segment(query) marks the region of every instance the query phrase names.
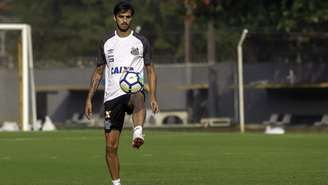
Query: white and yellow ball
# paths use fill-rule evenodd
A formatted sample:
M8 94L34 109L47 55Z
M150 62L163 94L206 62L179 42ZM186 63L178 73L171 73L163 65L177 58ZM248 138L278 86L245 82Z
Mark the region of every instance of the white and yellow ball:
M119 82L122 90L127 93L136 93L142 91L144 87L144 81L143 77L141 77L140 73L131 71L125 71L122 75Z

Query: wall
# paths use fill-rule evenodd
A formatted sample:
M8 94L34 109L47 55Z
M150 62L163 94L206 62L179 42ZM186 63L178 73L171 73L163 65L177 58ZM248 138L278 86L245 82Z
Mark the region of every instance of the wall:
M322 84L328 81L326 64L317 63L292 65L287 63L282 63L274 64L270 63L260 64L244 64L245 99L246 123L260 123L265 120L268 120L272 113L288 113L296 115L320 115L328 112L328 88L299 88L305 84ZM158 65L156 68L158 75L158 99L161 111L180 110L186 110L190 115L190 121L198 122L200 118L209 115L209 108L214 116L229 117L236 121L238 120L238 109L236 75L236 67L233 62L227 62L214 65L210 67L212 72L211 75L215 77L211 84L208 84L209 74L207 65L191 65L191 81L193 85L188 85L188 72L186 66L182 65ZM84 103L89 84L90 79L93 69L63 69L35 71L35 76L38 93L38 118L43 119L45 115L49 115L55 122L63 122L68 119L71 119L74 113L83 114ZM17 120L18 99L17 76L15 71L8 71L0 70L0 101L1 105L0 112L0 121L11 120ZM94 99L95 113L102 114L102 104L103 98L102 91L98 91ZM290 84L290 88L279 89L269 88L258 88L258 84ZM214 97L208 98L208 88L201 86L192 86L196 84L209 86ZM291 82L291 71L293 78Z

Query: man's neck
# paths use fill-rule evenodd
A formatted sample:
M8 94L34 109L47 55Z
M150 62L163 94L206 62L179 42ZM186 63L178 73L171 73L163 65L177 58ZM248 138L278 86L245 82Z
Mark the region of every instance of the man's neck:
M117 28L116 32L119 37L126 37L130 35L131 33L131 29L130 29L126 31L122 31L118 29Z

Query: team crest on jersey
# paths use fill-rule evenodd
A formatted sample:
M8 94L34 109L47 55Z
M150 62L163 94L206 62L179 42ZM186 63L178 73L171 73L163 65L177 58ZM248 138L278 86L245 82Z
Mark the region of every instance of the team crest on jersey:
M139 55L139 51L138 47L134 48L133 46L131 49L131 54L134 55Z

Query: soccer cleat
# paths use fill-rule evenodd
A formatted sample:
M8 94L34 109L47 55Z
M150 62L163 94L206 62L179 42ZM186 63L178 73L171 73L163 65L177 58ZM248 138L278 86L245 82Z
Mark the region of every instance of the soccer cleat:
M134 128L133 137L132 143L132 147L138 149L144 144L144 135L142 133L142 127L140 126L138 126Z

